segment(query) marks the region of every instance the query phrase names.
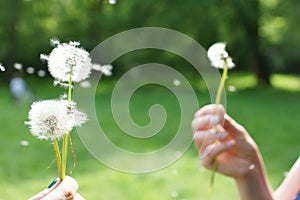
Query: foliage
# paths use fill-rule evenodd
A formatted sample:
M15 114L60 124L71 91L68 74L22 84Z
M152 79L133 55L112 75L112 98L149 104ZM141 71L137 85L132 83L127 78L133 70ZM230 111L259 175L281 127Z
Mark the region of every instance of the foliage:
M300 139L298 122L300 117L299 110L299 93L300 89L299 76L275 75L272 79L274 85L281 88L265 89L254 89L255 79L253 75L232 73L226 85L236 87L236 92L227 92L227 106L229 113L240 123L245 125L258 144L262 152L272 185L275 189L284 177L284 172L288 170L299 154L297 147ZM211 173L200 167L198 155L193 146L180 159L170 166L153 173L140 175L128 174L116 171L105 166L94 159L81 143L75 131L73 140L77 158L77 167L72 175L78 180L80 187L79 192L88 199L128 199L133 200L137 199L150 200L155 199L159 200L178 199L208 199L207 190ZM26 119L30 104L23 105L15 105L12 101L7 87L0 85L1 96L0 101L1 106L0 121L1 131L0 154L0 199L25 199L46 187L57 176L55 162L48 168L51 159L55 159L53 153L46 141L42 142L31 136L28 129L23 123ZM149 150L157 149L169 141L169 134L163 134L147 143L142 143L129 137L121 136L119 129L115 126L110 108L106 103L110 103L110 92L113 86L113 80L108 82L103 82L96 96L104 102L97 101L96 107L101 109L100 121L105 118L104 125L112 141L121 147L130 150L142 150L146 145ZM164 133L171 132L180 117L179 110L173 109L178 107L178 103L170 91L162 93L160 88L156 90L138 91L132 98L132 118L142 125L148 122L147 113L147 107L152 104L151 100L156 99L165 106L172 123L167 123ZM238 199L233 180L217 174L216 179L215 192L211 199ZM28 83L41 100L58 96L61 92L61 88L48 87L53 80L29 79ZM203 90L198 89L199 102L201 106L210 102L209 96ZM29 141L29 146L20 145L21 140ZM291 92L286 90L292 85ZM283 81L291 84L283 85ZM73 158L69 156L70 164ZM185 134L192 134L190 130Z
M206 48L217 41L226 41L234 59L239 68L248 70L255 69L255 52L258 51L260 57L266 58L266 62L262 61L258 70L265 67L272 71L298 71L299 57L297 53L300 45L298 20L299 16L298 7L299 1L295 0L290 1L278 0L253 0L249 1L229 0L214 0L210 1L186 0L183 4L181 0L166 1L152 0L142 1L138 0L124 1L118 1L113 5L109 4L108 0L53 0L45 1L23 0L1 0L0 5L0 58L1 62L8 66L7 77L13 73L11 67L14 62L23 63L26 67L33 66L37 68L45 68L40 64L38 55L42 52L48 52L50 47L47 42L51 37L58 37L64 41L73 40L78 40L90 50L105 39L117 33L133 28L148 26L156 26L170 28L191 36ZM156 59L163 63L167 63L171 66L176 65L178 59L174 56L168 57L158 52L149 54L155 55ZM116 63L121 71L131 67L132 63L135 62L134 58L127 58ZM148 52L144 51L137 60L148 61L149 56Z

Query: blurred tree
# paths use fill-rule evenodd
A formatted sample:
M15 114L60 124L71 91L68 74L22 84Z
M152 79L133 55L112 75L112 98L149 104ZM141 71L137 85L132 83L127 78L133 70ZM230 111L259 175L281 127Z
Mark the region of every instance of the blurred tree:
M17 57L18 39L19 33L18 26L20 22L23 9L23 1L21 0L4 0L0 2L0 24L1 30L0 28L1 33L2 51L1 50L2 55L1 58L3 58L4 63L7 69L6 72L7 76L5 77L9 77L13 74L13 70L12 67Z
M249 69L255 73L259 84L270 85L271 68L269 63L267 62L264 49L264 41L260 34L260 29L261 9L259 0L239 1L241 0L212 0L212 12L217 13L216 16L218 27L216 28L218 32L218 39L227 41L229 44L228 48L232 50L233 54L232 54L240 69Z
M300 72L300 59L299 55L300 47L300 38L299 40L300 30L299 24L300 14L299 9L300 5L300 1L296 0L291 0L287 1L281 0L263 0L262 4L264 12L262 18L261 33L264 38L268 43L267 44L268 49L266 51L269 61L273 64L275 72Z
M256 75L260 83L269 84L270 74L275 71L298 71L295 67L300 65L298 53L300 49L299 29L297 25L300 16L297 11L300 1L296 0L285 1L281 0L250 0L246 1L238 0L185 0L184 3L180 0L165 1L155 0L139 1L141 0L118 1L114 4L112 0L50 0L46 1L24 0L1 0L0 5L0 39L2 47L0 51L0 61L9 67L15 62L21 62L26 66L43 67L39 60L39 53L48 53L51 48L48 41L54 36L64 41L75 40L80 41L85 48L91 50L103 40L113 35L126 30L146 26L153 26L170 28L191 36L206 48L218 41L224 41L228 42L228 48L238 66L237 70L252 70ZM177 68L187 64L173 55L167 53L150 51L144 51L131 57L124 57L117 62L121 70L126 70L134 64L149 61L161 62ZM11 74L10 67L7 73Z

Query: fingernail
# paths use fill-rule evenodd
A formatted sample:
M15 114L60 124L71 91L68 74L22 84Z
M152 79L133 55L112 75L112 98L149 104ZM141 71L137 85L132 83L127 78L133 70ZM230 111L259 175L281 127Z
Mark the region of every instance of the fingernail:
M197 132L195 132L193 135L193 139L196 139L201 135Z
M217 132L216 128L213 128L208 130L208 134L216 134Z
M213 126L217 125L219 123L220 117L217 115L213 115L210 120L210 125Z
M58 181L59 179L60 178L56 178L56 179L52 181L48 187L49 188L53 187Z

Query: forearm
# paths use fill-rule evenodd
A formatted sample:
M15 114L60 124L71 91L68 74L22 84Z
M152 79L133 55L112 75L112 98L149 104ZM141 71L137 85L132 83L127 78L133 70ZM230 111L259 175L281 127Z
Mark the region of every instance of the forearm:
M280 186L276 191L274 194L275 197L279 199L293 199L300 190L300 156L293 166Z
M266 175L262 159L259 153L257 153L257 161L253 163L254 167L253 169L249 169L249 172L246 176L242 177L236 179L236 182L239 194L241 200L274 200L274 199L271 188Z

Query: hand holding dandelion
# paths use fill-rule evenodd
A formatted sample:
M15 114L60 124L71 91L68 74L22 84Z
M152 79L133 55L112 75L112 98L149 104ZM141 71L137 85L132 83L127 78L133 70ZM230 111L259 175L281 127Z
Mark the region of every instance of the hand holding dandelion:
M111 75L112 65L107 65L103 66L96 64L92 64L89 53L85 50L79 47L80 43L78 42L61 43L57 40L51 40L51 44L55 47L49 55L49 56L43 54L40 56L42 60L46 60L48 64L48 69L50 73L55 79L54 83L66 87L68 91L66 99L56 100L46 100L38 102L34 102L28 115L29 121L24 124L29 125L32 135L36 136L40 139L50 139L53 143L58 167L58 171L60 180L64 179L66 173L68 146L68 141L71 140L70 133L74 127L83 125L87 120L86 114L78 110L75 103L72 98L73 84L86 80L90 75L92 69L100 71L105 75L107 74ZM62 149L60 153L58 140L62 139Z
M215 104L220 104L223 89L224 89L225 82L227 78L228 70L229 69L233 68L235 66L231 58L226 50L225 51L226 44L222 42L220 42L212 45L208 50L208 58L210 59L211 65L212 67L223 69L223 71L220 83L218 89L216 97ZM210 192L212 191L212 187L213 187L215 173L217 169L218 165L218 163L217 158L214 158L213 169L210 185ZM215 129L219 129L218 125L217 127L216 125ZM217 139L216 144L219 143Z

